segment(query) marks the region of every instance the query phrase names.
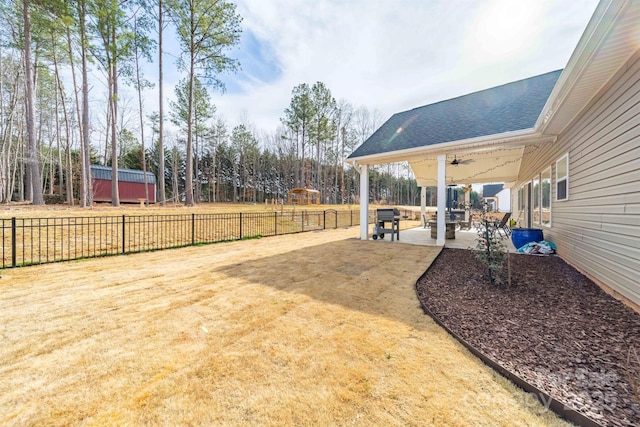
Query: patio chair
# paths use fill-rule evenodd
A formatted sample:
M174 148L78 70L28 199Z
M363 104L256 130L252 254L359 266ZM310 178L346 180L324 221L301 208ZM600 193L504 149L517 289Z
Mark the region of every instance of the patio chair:
M511 232L511 230L508 224L511 214L510 212L506 212L499 223L496 223L496 227L499 233L502 234L504 233L504 237L510 236Z

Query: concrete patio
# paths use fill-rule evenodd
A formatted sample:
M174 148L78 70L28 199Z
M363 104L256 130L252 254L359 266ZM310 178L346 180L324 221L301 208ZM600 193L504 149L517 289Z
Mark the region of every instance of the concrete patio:
M415 228L405 229L400 231L400 240L395 240L394 242L428 246L436 246L436 239L431 238L431 232L430 228L417 227ZM459 229L455 231L455 239L446 239L445 244L445 248L457 248L462 249L475 248L478 236L476 230L461 230ZM506 237L501 240L511 253L515 253L516 249L512 243L510 238ZM385 236L384 240L377 240L384 242L391 243L390 236Z

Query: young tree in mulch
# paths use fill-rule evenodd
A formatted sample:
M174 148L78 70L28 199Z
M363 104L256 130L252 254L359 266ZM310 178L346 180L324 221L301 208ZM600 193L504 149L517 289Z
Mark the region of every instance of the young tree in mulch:
M478 231L478 236L475 255L478 260L487 266L491 284L496 286L504 284L511 286L510 261L507 247L503 243L496 223L488 219L484 214L482 220L483 226Z

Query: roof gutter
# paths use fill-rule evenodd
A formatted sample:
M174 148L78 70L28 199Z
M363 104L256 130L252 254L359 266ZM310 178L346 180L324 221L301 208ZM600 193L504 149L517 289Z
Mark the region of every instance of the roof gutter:
M405 161L409 157L422 154L445 154L448 152L464 150L473 151L481 151L484 149L495 149L497 145L512 145L506 148L515 148L520 145L519 142L524 146L539 143L545 143L555 140L555 136L543 135L532 128L527 129L502 133L463 140L453 141L437 144L433 146L428 146L418 147L396 151L368 155L347 159L348 162L354 165L358 162L362 164L367 164L388 163L396 161Z

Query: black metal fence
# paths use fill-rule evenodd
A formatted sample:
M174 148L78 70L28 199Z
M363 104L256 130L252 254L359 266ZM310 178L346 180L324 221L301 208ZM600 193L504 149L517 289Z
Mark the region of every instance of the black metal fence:
M339 211L335 210L313 211L300 210L296 212L272 212L164 215L37 218L18 218L0 219L2 246L2 268L6 268L121 254L131 253L287 234L360 225L359 211ZM369 222L375 221L375 211L369 211Z

